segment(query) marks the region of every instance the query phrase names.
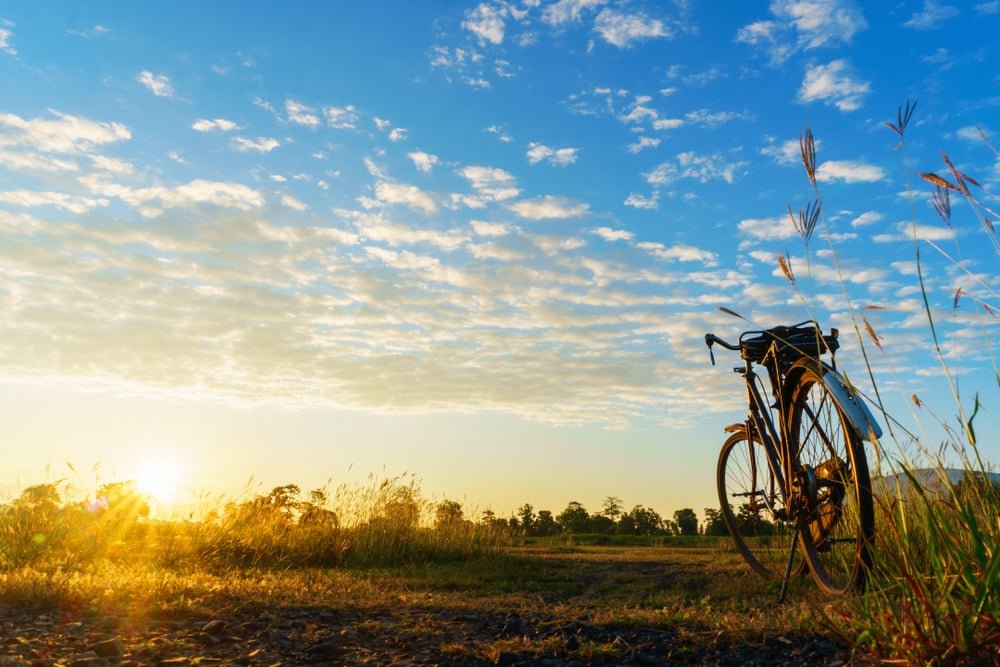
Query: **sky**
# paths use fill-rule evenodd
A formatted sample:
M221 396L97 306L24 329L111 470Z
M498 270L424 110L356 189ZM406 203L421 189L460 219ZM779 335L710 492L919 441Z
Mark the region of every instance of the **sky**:
M0 10L0 237L0 487L9 497L28 484L65 479L82 486L169 469L183 491L231 494L294 482L304 488L404 475L418 479L426 495L508 515L524 502L558 513L571 499L596 512L607 495L661 511L715 506L714 471L724 425L742 419L737 359L718 350L714 369L702 339L708 330L733 341L741 331L813 319L843 331L838 367L870 394L861 341L890 414L934 450L957 423L953 385L968 416L979 398L975 425L984 459L1000 462L995 345L1000 305L997 243L976 211L996 221L1000 136L1000 2L797 0L721 3L692 0L531 0L265 3L5 2ZM816 185L823 212L807 245L790 219L818 197L801 163L799 140L808 128L816 139ZM926 171L956 181L942 156L977 183L951 195L948 222L936 214ZM908 100L917 105L902 138L888 127ZM920 287L921 278L942 352L936 354Z

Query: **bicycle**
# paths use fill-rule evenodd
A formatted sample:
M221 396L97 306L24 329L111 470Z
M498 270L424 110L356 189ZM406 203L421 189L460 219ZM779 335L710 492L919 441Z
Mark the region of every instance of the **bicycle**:
M828 594L841 595L863 588L871 559L870 548L874 535L874 512L870 479L863 439L875 443L882 433L873 415L836 369L834 354L839 347L839 332L835 329L825 336L816 321L808 320L795 325L742 333L735 346L709 332L704 338L714 365L713 343L740 353L745 365L732 369L745 380L749 410L746 421L724 427L729 436L721 448L717 469L717 484L722 516L736 547L752 569L765 578L783 581L778 601L783 601L791 575L808 569L819 587ZM766 367L773 403L764 401L765 385L754 365ZM831 364L820 358L829 352ZM796 558L799 545L805 558Z

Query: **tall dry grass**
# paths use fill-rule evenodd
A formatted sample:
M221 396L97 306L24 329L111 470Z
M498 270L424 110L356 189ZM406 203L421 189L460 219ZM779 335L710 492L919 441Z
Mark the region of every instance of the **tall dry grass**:
M875 483L876 536L866 591L851 598L845 607L823 613L823 620L832 630L883 662L901 664L1000 664L1000 493L980 450L974 423L981 406L978 392L969 411L944 348L933 295L929 293L925 253L932 250L977 287L970 295L960 288L954 292L955 308L960 298L970 298L985 319L996 318L996 291L961 259L960 249L952 256L933 241L918 238L915 203L912 216L916 276L930 348L940 369L938 377L950 390L955 419L939 420L916 394L902 400L912 403L912 421L907 425L888 412L873 367L872 354L892 368L893 353L860 308L853 304L835 247L829 248L873 390L870 399L888 428L888 437L869 451L884 481ZM952 192L960 196L999 257L1000 245L992 219L1000 218L984 201L990 197L976 180L958 170L944 152L945 177L929 170L918 175L933 188L930 200L942 223L950 228L963 223L952 220ZM817 183L815 143L808 129L801 140L803 162L815 199L795 215L789 206L789 213L806 246L817 224L831 225L821 213L823 199ZM910 174L905 142L917 105L908 100L887 127L896 135L904 173ZM945 435L945 443L932 445L923 422L934 422ZM777 262L787 279L796 283L787 256ZM907 175L907 189L914 187Z
M13 502L0 506L0 572L29 567L55 571L84 569L96 563L143 564L180 569L223 570L237 568L359 567L447 561L489 555L510 541L507 532L494 524L483 525L461 520L427 525L434 504L424 499L414 478L370 479L366 486L339 486L332 494L320 488L304 496L297 485L280 486L267 493L202 508L202 517L195 521L151 520L145 499L128 483L104 485L94 497L76 503L63 500L64 488L58 483L29 487Z

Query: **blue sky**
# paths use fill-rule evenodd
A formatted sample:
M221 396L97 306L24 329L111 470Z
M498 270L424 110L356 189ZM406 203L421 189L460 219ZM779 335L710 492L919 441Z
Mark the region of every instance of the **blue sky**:
M891 411L936 448L935 423L956 413L931 345L915 270L915 232L942 347L967 408L979 392L984 453L997 460L993 349L998 301L995 240L957 192L950 227L935 214L922 171L950 177L940 152L980 184L970 194L996 211L1000 98L995 40L1000 3L791 1L744 3L540 0L516 2L394 2L226 5L13 2L0 9L0 386L5 408L8 487L64 475L66 459L107 479L128 477L139 461L174 461L191 487L235 493L252 473L264 486L295 481L305 488L358 475L416 473L428 492L507 512L525 501L557 511L574 498L594 510L606 494L661 510L712 504L714 463L724 424L740 418L737 378L710 366L701 336L709 329L732 339L747 325L717 310L724 305L761 327L815 318L848 333L866 318L886 352L866 343ZM815 197L800 162L798 139L808 126L817 138L817 180L825 215L807 250L787 216ZM920 100L902 148L887 126L906 99ZM860 385L867 386L853 334L838 358ZM792 286L777 265L784 254L797 280ZM936 412L911 409L914 392Z

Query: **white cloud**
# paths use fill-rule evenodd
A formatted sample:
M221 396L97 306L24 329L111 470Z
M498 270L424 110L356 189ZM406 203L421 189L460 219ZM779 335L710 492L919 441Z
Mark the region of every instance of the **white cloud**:
M627 150L631 153L635 154L647 148L656 148L662 141L658 138L644 136L640 136L637 142L628 145Z
M97 169L111 173L121 175L127 175L132 173L134 169L132 163L102 155L90 155L91 162Z
M373 121L379 131L384 131L391 126L391 122L389 120L378 117L373 117Z
M51 192L20 190L13 191L0 191L0 202L6 203L26 208L32 208L42 206L52 206L70 211L77 214L83 214L96 207L105 207L109 204L108 200L103 198L95 199L87 197L71 195L63 192Z
M438 211L438 206L432 197L415 186L406 184L387 182L383 181L377 184L375 192L377 200L390 204L402 204L414 210L430 214Z
M789 216L783 215L769 218L757 219L744 219L738 223L738 229L741 234L759 240L769 240L793 238L798 235Z
M387 243L392 246L411 245L420 243L433 245L449 252L456 250L468 241L468 235L459 229L441 230L421 228L415 229L385 219L379 216L366 215L356 221L357 231L367 240Z
M930 30L936 28L943 22L958 15L960 11L953 6L939 3L935 0L924 0L923 11L914 13L911 18L902 24L904 27L916 30Z
M658 195L655 191L651 197L645 197L631 192L624 202L625 205L638 209L649 210L655 210L658 206Z
M81 169L77 161L61 159L51 155L45 155L33 152L22 148L15 151L7 151L0 149L0 164L5 166L12 171L25 171L62 173L77 172ZM99 156L92 154L91 159Z
M477 220L471 220L470 224L477 235L489 237L503 236L511 233L511 227L503 223L495 223Z
M863 97L868 94L870 87L868 83L852 78L848 72L848 66L845 60L841 59L833 61L826 65L818 65L808 69L798 95L798 100L804 103L820 100L834 105L842 111L852 111L859 108Z
M484 131L492 134L496 134L499 140L505 143L509 143L512 141L512 137L503 130L503 128L497 125L493 125L483 129Z
M728 183L732 183L738 171L744 169L747 163L742 161L728 162L721 154L700 155L690 151L678 154L675 162L664 162L659 165L651 172L645 174L647 182L653 185L665 185L681 178L692 178L704 183L712 180L721 179Z
M290 99L286 99L285 104L286 114L289 121L294 124L310 127L319 127L321 123L320 118L315 114L313 109L294 100Z
M855 228L864 227L879 221L885 217L882 214L874 211L868 211L858 216L851 221L851 226Z
M771 9L778 18L790 22L798 32L800 45L807 49L815 48L833 43L849 43L854 34L869 27L860 10L849 0L778 0L771 3Z
M777 29L777 25L774 21L766 20L763 20L754 22L743 27L738 31L736 41L753 45L772 42L775 38L775 32Z
M378 259L387 265L393 268L407 270L419 270L428 269L436 266L440 263L438 259L433 257L418 255L409 251L403 251L399 252L377 247L370 246L365 248L365 252L369 255Z
M0 28L0 51L8 54L9 55L17 55L17 50L11 43L14 33L8 29Z
M355 129L359 118L359 114L353 105L348 105L344 107L328 106L323 108L323 112L326 118L328 127L338 129Z
M240 136L232 138L231 144L234 149L243 152L253 151L264 154L270 152L281 145L276 139L268 137L259 137L255 140Z
M636 243L636 247L647 251L656 257L666 261L699 262L707 266L714 266L718 264L718 255L713 252L685 244L677 244L673 246L666 246L660 243L646 242Z
M289 194L283 194L281 197L281 203L287 207L300 212L308 209L307 205L299 200L295 197Z
M115 197L139 209L142 214L148 216L156 216L162 214L164 209L177 207L188 208L202 204L206 204L246 211L261 207L264 203L264 197L258 192L240 183L212 181L197 179L185 184L173 187L157 186L133 189L95 177L84 177L79 180L95 192L110 197Z
M652 128L655 130L667 130L674 129L683 125L684 123L683 119L669 118L658 118L652 121Z
M780 144L772 144L761 148L760 153L773 158L780 164L785 165L796 165L802 163L800 143L798 139L792 139L784 141ZM820 144L820 140L815 140L814 145L819 148Z
M554 26L558 26L573 21L580 21L583 12L599 7L606 4L609 0L559 0L547 6L543 13L542 18L544 22Z
M79 30L68 29L65 31L69 34L86 39L102 35L111 32L110 29L103 25L98 24L89 29Z
M578 148L566 148L554 149L539 143L531 142L526 156L531 164L536 164L541 161L546 160L552 165L561 166L565 166L576 162Z
M990 1L981 3L974 6L974 10L977 14L984 15L988 15L1000 13L1000 0L990 0Z
M626 48L639 41L657 38L667 38L672 36L671 32L665 28L663 22L657 19L650 19L640 14L624 14L605 7L597 16L594 28L607 42L619 48Z
M512 211L521 217L534 220L547 219L558 219L579 217L587 213L589 205L585 203L575 203L568 199L563 197L547 195L517 202L509 206Z
M486 259L490 259L502 261L516 261L524 258L523 254L511 249L491 242L479 244L469 244L468 248L470 253L474 257L481 260Z
M236 123L226 119L219 118L211 120L205 119L197 119L192 125L192 129L199 132L208 132L215 131L228 132L239 128Z
M425 173L429 173L433 167L439 164L439 158L435 155L420 151L415 151L407 154L410 159L418 170Z
M775 20L759 20L740 28L735 41L767 49L773 63L783 63L796 51L849 43L854 35L868 27L861 10L852 0L773 0L769 6Z
M606 227L602 227L592 230L592 233L610 242L624 240L630 240L634 238L634 234L626 230L616 230Z
M487 201L502 201L510 199L520 194L520 190L516 185L516 180L514 176L502 169L482 166L469 166L461 169L458 173L469 181L470 185L477 193L477 198L463 198L463 203L475 207L481 206Z
M748 112L721 111L713 112L706 109L699 109L685 114L685 121L706 127L714 127L735 120L753 120L753 115Z
M895 233L888 233L876 235L872 239L877 243L881 243L905 241L913 241L914 236L922 240L939 241L955 239L955 229L943 226L914 224L908 221L900 221L894 225Z
M828 161L819 165L816 171L816 181L827 182L839 181L847 183L866 182L878 182L885 178L885 171L880 167L855 161Z
M989 135L986 131L979 127L975 126L965 126L956 131L956 136L961 139L978 143L982 143L984 136L988 137Z
M172 97L174 92L169 79L166 75L154 75L152 72L144 70L137 75L136 80L152 92L155 96L166 97Z
M7 135L14 144L32 147L43 152L66 153L85 153L100 145L131 139L131 133L124 125L117 123L96 122L82 117L66 114L50 109L49 111L56 119L36 118L27 121L14 114L0 113L0 128L9 128L15 132Z
M482 3L475 8L466 12L466 20L462 22L462 27L476 35L481 43L488 42L498 45L504 41L504 18L507 9L503 6L492 6Z
M391 130L388 136L389 140L393 142L398 142L406 139L407 135L407 130L403 128L395 128Z

